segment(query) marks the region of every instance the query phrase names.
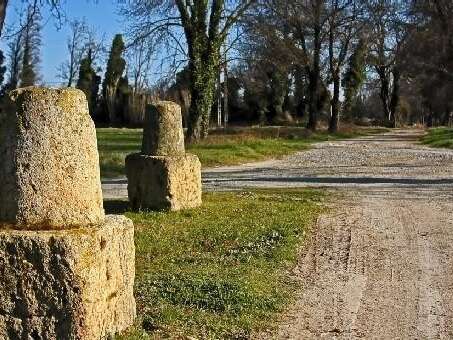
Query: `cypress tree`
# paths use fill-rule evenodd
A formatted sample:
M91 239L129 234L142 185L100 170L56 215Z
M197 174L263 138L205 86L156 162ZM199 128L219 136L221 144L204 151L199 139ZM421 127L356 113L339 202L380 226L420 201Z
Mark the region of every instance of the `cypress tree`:
M118 88L118 84L124 72L126 66L126 62L122 55L124 51L125 47L122 36L121 34L116 34L113 40L110 52L103 84L103 97L105 102L105 106L110 122L115 124L120 122L121 118L117 113L116 106L116 100L117 98L116 93Z
M97 74L102 70L99 68L95 71L93 75L93 79L91 89L91 94L90 92L91 98L92 107L91 109L92 115L95 116L98 110L97 111L98 103L98 96L102 78Z
M99 89L100 81L100 77L98 76L93 68L93 62L92 51L93 50L89 49L86 57L81 60L79 71L79 76L78 81L76 87L81 90L85 93L87 99L90 112L91 115L94 116L96 105L97 98L97 94Z
M132 89L129 84L128 77L126 76L120 78L117 89L116 94L116 114L122 122L129 123L128 115L129 111L129 103L130 97L132 93Z
M352 119L352 109L357 96L358 91L366 79L366 75L365 71L366 63L367 48L366 43L364 39L360 39L354 51L349 59L348 67L345 73L343 81L344 87L344 91L345 99L343 109L343 116L347 119Z
M41 42L40 33L41 28L39 22L40 14L30 7L29 8L27 14L27 21L23 33L23 43L22 66L20 77L20 82L22 87L35 85L38 79L37 68L39 61L39 50Z
M27 42L24 47L23 60L22 70L20 78L21 78L21 85L22 87L34 85L35 83L36 78L36 74L33 68L33 64L31 56L31 50L30 46Z
M8 58L8 80L4 87L4 92L8 92L17 88L19 83L20 76L22 63L22 34L17 34L12 41L8 42L8 50L7 54Z

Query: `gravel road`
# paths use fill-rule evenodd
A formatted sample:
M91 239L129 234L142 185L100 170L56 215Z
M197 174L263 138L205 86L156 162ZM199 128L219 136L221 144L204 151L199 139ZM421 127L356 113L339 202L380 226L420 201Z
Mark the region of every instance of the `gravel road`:
M282 318L280 328L271 334L260 334L255 338L307 339L453 339L453 150L432 149L416 144L423 131L418 130L397 130L386 134L345 141L319 143L311 150L298 153L284 159L232 167L224 167L203 171L204 190L227 190L246 187L301 187L305 186L326 187L333 193L332 208L319 219L293 273L302 285L303 289L290 309ZM126 185L122 183L104 183L106 197L123 197Z
M452 167L453 151L447 150L432 149L416 144L423 132L419 130L398 130L389 133L344 141L318 143L312 150L297 153L282 160L273 160L231 167L222 167L206 170L203 177L203 183L206 190L222 190L240 187L286 187L299 186L348 187L378 188L388 187L393 189L397 187L437 187L446 185L453 186L453 171Z

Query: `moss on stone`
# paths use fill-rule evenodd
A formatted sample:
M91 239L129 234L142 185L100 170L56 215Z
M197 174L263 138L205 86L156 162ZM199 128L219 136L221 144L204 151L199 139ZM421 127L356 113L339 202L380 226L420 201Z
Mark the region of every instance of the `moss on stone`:
M85 100L85 96L83 92L77 89L71 88L57 89L33 86L29 87L20 88L10 92L9 96L11 101L16 104L17 114L23 115L24 111L24 105L25 103L51 99L55 104L58 107L65 111L87 114L86 110L78 110L78 105L83 105L83 101Z

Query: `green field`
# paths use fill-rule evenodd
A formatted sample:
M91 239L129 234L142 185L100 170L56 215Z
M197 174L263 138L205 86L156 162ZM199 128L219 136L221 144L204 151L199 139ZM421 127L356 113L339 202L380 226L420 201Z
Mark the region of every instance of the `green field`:
M251 128L233 129L225 131L214 132L205 140L197 144L187 146L188 152L194 153L199 157L203 167L238 164L246 162L263 160L267 158L277 158L300 150L307 149L313 143L322 141L349 138L366 134L382 132L384 129L354 129L332 135L324 132L313 134L302 128L295 127L285 128L271 128ZM100 155L101 176L105 178L116 177L124 175L124 160L127 154L139 151L141 147L142 129L124 129L102 128L97 130L98 144Z
M291 279L287 271L295 265L299 248L311 226L323 209L324 194L320 191L302 189L225 193L210 193L203 195L204 202L201 208L180 212L125 213L134 221L136 237L136 282L135 293L137 302L138 318L134 327L120 339L183 338L190 336L197 338L247 338L253 331L270 327L278 314L290 300L297 286ZM110 202L105 203L107 212L123 212L121 202Z
M428 130L427 135L422 138L422 143L433 147L444 148L453 148L453 128L436 128Z

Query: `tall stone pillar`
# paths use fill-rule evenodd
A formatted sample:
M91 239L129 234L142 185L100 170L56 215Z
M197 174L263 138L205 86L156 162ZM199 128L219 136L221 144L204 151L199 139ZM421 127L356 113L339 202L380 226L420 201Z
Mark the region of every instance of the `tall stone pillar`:
M104 216L95 128L88 111L88 106L83 92L73 89L54 89L29 87L13 91L10 95L12 109L0 114L0 339L100 339L123 330L132 324L135 317L135 303L133 292L135 269L134 229L132 221L122 216Z
M128 181L128 194L131 205L134 209L177 210L198 207L201 203L201 165L197 156L185 153L181 111L180 106L172 102L160 101L147 107L143 137L142 149L141 153L131 154L126 157L126 170Z

